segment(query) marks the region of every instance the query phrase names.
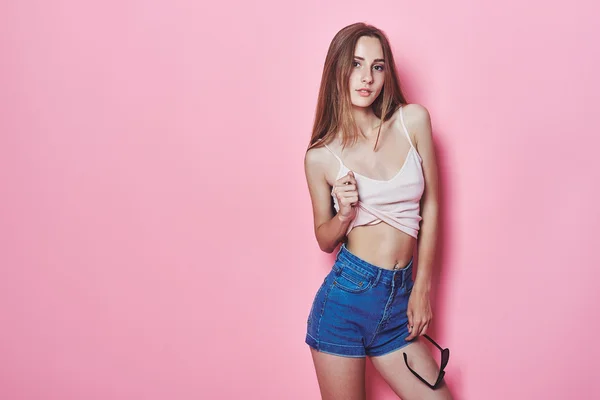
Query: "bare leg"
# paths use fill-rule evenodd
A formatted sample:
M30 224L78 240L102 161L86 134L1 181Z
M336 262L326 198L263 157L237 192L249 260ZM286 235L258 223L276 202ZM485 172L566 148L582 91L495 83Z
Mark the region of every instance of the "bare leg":
M403 352L407 353L409 365L427 381L433 384L437 376L439 367L425 344L423 342L421 337L418 340L394 352L381 356L371 358L373 365L396 394L403 400L452 400L452 397L444 381L436 390L433 390L421 382L418 378L414 376L406 366L403 356Z
M320 352L310 347L314 363L321 394L322 400L366 400L365 379L365 365L366 359L363 357L344 357Z

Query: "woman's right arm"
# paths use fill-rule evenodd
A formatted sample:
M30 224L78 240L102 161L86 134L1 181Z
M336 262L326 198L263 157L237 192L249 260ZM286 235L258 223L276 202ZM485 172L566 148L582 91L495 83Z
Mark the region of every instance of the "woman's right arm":
M352 215L344 216L341 209L337 214L333 215L333 211L331 205L331 189L326 179L325 174L327 162L326 154L322 153L322 148L314 148L307 151L304 159L305 171L308 186L312 204L314 224L314 230L317 241L321 250L328 253L333 252L337 246L344 238L348 227L354 216Z

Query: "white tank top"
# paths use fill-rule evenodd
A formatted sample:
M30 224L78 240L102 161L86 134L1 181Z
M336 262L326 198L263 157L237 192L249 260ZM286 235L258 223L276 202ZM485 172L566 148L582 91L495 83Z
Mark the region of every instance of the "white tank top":
M384 222L395 228L408 234L414 238L418 238L419 225L422 218L420 214L420 201L424 191L425 185L422 166L422 160L411 140L403 119L402 107L400 111L401 124L411 147L403 165L393 178L386 180L378 180L366 177L354 172L359 196L357 214L353 221L349 224L346 235L356 226L371 225ZM326 145L324 146L338 159L340 166L336 180L347 174L350 170L343 162L341 158ZM332 191L335 210L339 211L338 201Z

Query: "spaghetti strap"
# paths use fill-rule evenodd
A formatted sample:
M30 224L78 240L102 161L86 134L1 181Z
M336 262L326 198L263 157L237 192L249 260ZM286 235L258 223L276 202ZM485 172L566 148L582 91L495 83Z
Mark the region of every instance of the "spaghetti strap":
M403 114L403 110L404 106L401 106L400 109L400 116L401 124L405 133L406 136L412 148L413 147L414 149L414 146L411 139L407 128L404 122Z
M326 148L337 158L341 165L343 165L343 163L340 157L333 152L325 143L324 146Z

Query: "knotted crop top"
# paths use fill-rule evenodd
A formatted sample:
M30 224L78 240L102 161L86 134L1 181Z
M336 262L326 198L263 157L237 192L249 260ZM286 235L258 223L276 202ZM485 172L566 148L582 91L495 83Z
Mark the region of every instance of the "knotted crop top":
M346 236L355 226L374 225L383 221L417 239L419 228L419 224L422 219L420 215L420 202L425 186L422 164L422 160L411 140L404 122L401 107L400 112L401 124L411 147L403 165L393 178L386 180L380 180L372 179L354 172L359 198L356 216L347 228ZM347 174L350 169L346 167L341 158L326 145L324 146L339 160L340 167L336 180ZM339 206L336 198L332 191L335 209L339 212Z

